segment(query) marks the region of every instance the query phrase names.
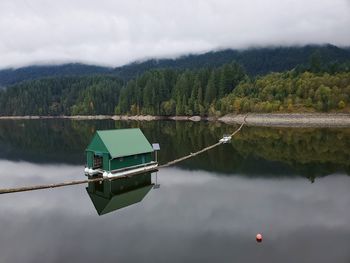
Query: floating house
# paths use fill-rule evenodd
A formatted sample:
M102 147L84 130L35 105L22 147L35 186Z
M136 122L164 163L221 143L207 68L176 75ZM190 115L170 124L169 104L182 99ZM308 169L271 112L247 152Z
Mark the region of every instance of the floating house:
M156 161L154 161L154 151L155 151L140 129L136 128L132 129L126 129L104 130L97 131L86 149L86 163L85 174L89 176L98 175L102 175L105 177L111 177L138 173L156 170L158 165Z
M98 214L99 215L103 215L117 210L134 204L142 201L149 191L152 189L153 185L151 178L151 173L144 173L128 178L121 178L117 180L104 180L102 183L98 182L89 182L86 189L93 204Z

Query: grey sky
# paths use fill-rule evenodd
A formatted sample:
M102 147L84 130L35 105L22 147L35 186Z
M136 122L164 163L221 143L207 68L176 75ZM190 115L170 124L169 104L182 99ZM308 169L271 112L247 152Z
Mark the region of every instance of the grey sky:
M299 45L313 43L329 43L341 46L350 46L350 0L344 0L195 0L149 0L145 1L130 0L126 1L112 0L62 0L58 1L42 0L0 0L0 68L12 66L16 67L36 63L81 62L113 66L118 66L135 60L153 57L174 57L182 54L203 52L220 48L244 48L254 46L281 45Z

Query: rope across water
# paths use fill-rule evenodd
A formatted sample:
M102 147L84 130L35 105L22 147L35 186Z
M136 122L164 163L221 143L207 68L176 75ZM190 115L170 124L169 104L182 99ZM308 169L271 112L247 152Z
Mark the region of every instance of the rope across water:
M159 166L159 168L162 168L167 167L173 165L177 163L193 157L211 149L212 149L218 146L224 142L219 142L217 143L216 143L200 150L194 153L192 153L186 156L176 159L165 164ZM245 119L247 118L244 118L244 122L240 125L240 127L231 134L230 137L232 137L236 134L241 130L245 123Z
M132 176L134 174L129 174L125 176L120 176L113 178L99 178L80 180L73 181L69 181L61 183L50 184L42 185L26 186L14 188L0 189L0 194L14 193L18 192L31 191L43 189L55 188L73 185L83 184L91 182L100 182L106 180L116 180L118 179ZM158 165L158 169L164 168L175 164L185 160L191 158L200 154L216 147L222 144L224 142L218 142L214 144L200 150L196 152L168 162L159 166ZM238 133L246 123L246 117L248 116L245 116L243 121L239 128L233 132L230 136L232 137Z

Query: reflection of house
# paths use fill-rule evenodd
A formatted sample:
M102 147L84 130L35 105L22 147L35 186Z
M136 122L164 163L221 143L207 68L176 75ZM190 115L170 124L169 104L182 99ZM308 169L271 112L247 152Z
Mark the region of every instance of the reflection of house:
M109 175L123 172L125 175L125 169L131 172L137 169L141 172L144 171L151 170L157 167L157 163L153 161L153 154L154 150L140 129L136 128L137 129L121 129L97 131L86 150L86 162L87 166L84 172L89 175L104 173Z
M130 177L117 179L118 180L105 180L101 182L90 182L86 189L93 203L98 214L101 215L126 207L139 202L144 198L153 186L151 179L151 173L144 173L146 174L141 174Z

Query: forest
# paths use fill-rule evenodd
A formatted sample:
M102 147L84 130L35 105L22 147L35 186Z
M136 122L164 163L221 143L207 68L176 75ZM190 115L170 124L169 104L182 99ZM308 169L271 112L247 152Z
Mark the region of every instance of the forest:
M219 105L220 113L239 112L349 112L350 80L350 73L346 72L333 74L326 73L318 74L306 72L299 75L292 71L283 73L275 73L242 83L230 94L224 98L220 100Z
M57 76L25 81L8 87L0 91L0 115L95 115L99 114L108 115L119 114L138 115L160 115L165 116L180 115L220 116L228 113L251 112L350 112L350 62L336 63L322 63L320 56L316 51L310 58L308 64L299 65L291 70L280 72L274 72L259 76L248 75L244 67L235 61L216 67L202 67L194 69L151 69L132 79L127 81L111 75L67 76Z
M115 106L118 102L119 92L123 83L115 77L99 76L84 76L82 77L53 77L23 82L7 88L4 90L0 90L0 109L1 115L46 115L55 116L59 115L94 114L112 114Z

